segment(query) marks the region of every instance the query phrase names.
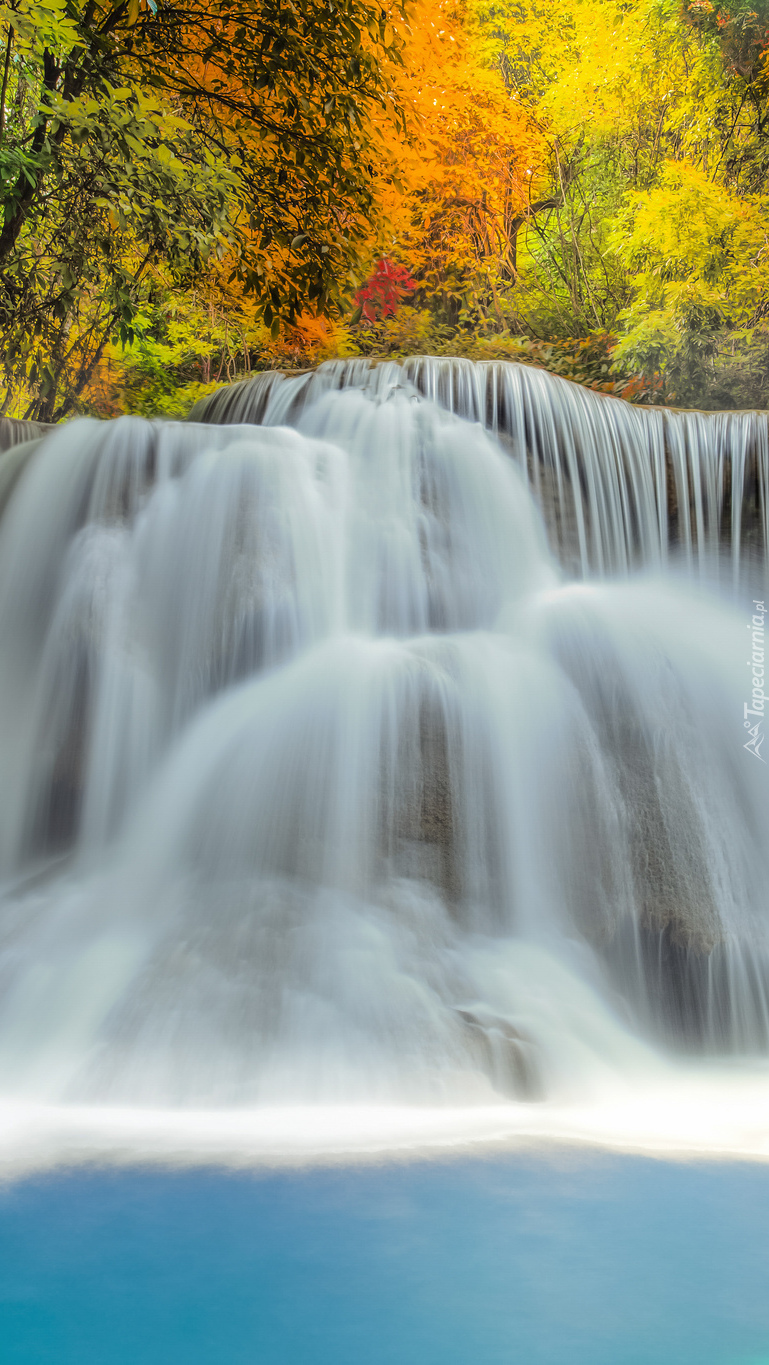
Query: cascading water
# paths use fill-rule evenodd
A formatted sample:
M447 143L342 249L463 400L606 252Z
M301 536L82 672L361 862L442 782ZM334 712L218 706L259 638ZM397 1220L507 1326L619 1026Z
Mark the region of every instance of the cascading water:
M461 417L484 426L515 456L543 513L553 549L568 570L582 574L625 572L640 565L665 569L672 559L684 569L735 583L764 580L769 534L769 417L763 412L702 413L638 407L596 394L534 368L506 362L473 363L465 360L415 357L401 364L389 362L373 367L363 359L328 362L313 372L289 377L272 371L218 391L201 402L192 415L205 422L257 422L267 425L295 424L323 393L350 387L362 389L381 400L394 389L419 393Z
M762 419L648 415L586 394L568 398L585 423L567 442L562 386L542 375L456 367L454 395L437 392L451 368L413 361L408 372L445 405L478 415L493 385L497 402L489 422L541 457L516 460L479 426L444 412L388 367L363 375L348 366L285 382L273 377L215 396L205 415L239 424L76 421L52 434L30 455L0 524L0 850L4 879L0 920L0 1094L21 1104L208 1108L319 1103L500 1105L504 1100L575 1104L683 1066L682 1054L762 1058L769 1049L767 768L745 748L746 613L739 605L666 576L668 471L690 480L698 433L704 534L686 542L704 555L728 445L732 481L765 451ZM627 569L640 557L654 573L570 582L552 557L527 478L580 485L584 565ZM679 466L669 453L676 422L682 432Z

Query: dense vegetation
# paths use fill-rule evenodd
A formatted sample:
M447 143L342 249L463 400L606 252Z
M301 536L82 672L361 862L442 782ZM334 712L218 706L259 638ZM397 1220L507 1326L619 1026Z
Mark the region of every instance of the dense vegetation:
M395 129L401 126L385 71L397 63L402 39L367 0L221 0L214 6L194 0L178 8L163 0L14 0L0 8L6 36L0 102L0 171L5 219L0 234L0 314L6 379L5 411L26 402L30 415L54 417L64 415L91 381L111 339L134 345L160 300L175 301L194 337L198 290L229 303L227 290L256 301L261 322L276 332L281 317L290 323L304 307L324 312L343 307L348 274L374 208L366 167L371 158L376 115L385 110Z
M54 419L76 408L180 412L207 386L260 366L310 364L334 354L399 355L415 351L520 358L639 400L716 407L769 405L769 0L409 0L401 6L358 0L224 0L172 6L164 0L15 0L0 7L0 175L4 212L0 241L0 326L4 363L0 410Z

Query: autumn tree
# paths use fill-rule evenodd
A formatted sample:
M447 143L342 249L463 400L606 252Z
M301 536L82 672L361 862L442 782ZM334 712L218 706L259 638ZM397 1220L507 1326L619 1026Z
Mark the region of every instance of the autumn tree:
M501 71L508 87L537 121L549 150L551 203L525 223L519 260L521 324L539 335L574 335L598 329L613 331L619 338L616 361L666 376L668 397L680 402L760 401L769 276L763 231L769 124L766 57L769 8L766 1L650 0L471 0L487 61Z
M516 276L516 234L529 209L533 187L539 180L542 151L540 133L523 108L508 93L499 72L484 64L467 28L467 9L462 0L423 1L412 10L410 34L405 49L397 88L409 117L405 138L397 128L390 131L387 159L379 168L375 189L384 222L383 242L403 263L420 286L421 293L448 323L456 323L463 312L500 317L500 286Z
M216 7L194 3L176 8L152 0L14 0L0 8L5 37L0 93L0 183L4 213L0 234L0 326L6 378L5 411L26 403L26 413L54 419L67 412L91 374L111 334L130 340L142 289L154 272L164 268L181 289L224 254L245 291L257 298L268 327L310 303L317 311L332 306L362 243L368 238L371 206L371 117L385 107L397 123L397 106L387 74L398 61L403 36L390 22L402 13L365 0L220 0Z

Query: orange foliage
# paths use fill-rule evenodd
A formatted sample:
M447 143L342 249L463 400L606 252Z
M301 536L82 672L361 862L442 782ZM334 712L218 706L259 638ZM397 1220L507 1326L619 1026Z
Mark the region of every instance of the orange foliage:
M480 280L496 304L496 282L515 278L515 243L545 157L544 140L530 117L508 92L499 71L482 65L478 44L473 42L463 0L416 0L402 68L396 77L399 92L412 112L409 140L394 132L385 134L377 197L388 225L383 244L388 255L401 260L425 291L457 306Z

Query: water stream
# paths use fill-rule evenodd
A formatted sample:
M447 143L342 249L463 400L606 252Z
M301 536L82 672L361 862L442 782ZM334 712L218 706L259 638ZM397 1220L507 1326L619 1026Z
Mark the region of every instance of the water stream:
M415 360L402 367L339 362L307 377L264 376L216 395L187 423L78 420L50 434L29 456L0 522L0 1099L2 1160L49 1124L48 1154L86 1144L180 1149L335 1150L344 1131L358 1147L531 1134L769 1153L766 1056L769 1048L768 778L760 746L764 700L748 685L763 635L768 446L765 414L703 415L641 411L521 367ZM745 705L753 707L753 751L746 749Z

